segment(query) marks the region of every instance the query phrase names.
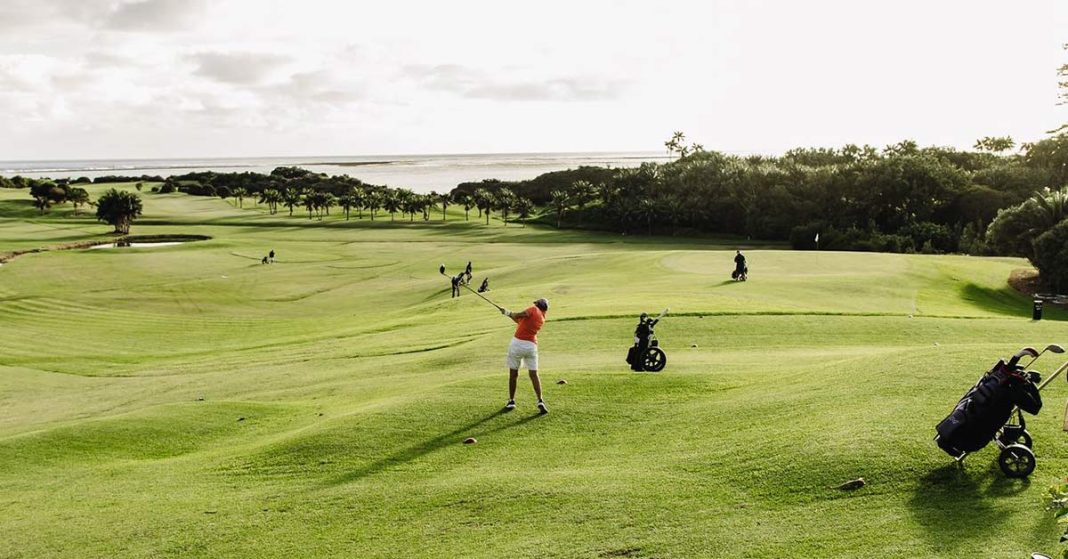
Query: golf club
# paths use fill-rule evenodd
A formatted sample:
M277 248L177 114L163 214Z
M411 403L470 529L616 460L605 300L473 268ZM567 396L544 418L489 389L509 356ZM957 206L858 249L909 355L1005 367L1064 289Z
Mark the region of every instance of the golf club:
M669 308L665 308L656 318L655 320L658 321L664 317L669 311Z
M1024 347L1011 357L1007 364L1010 368L1016 366L1020 359L1026 356L1031 356L1033 361L1040 353L1032 347Z
M1065 349L1061 346L1057 344L1049 344L1031 360L1028 364L1024 366L1025 369L1029 368L1041 355L1048 351L1058 354L1065 353Z
M504 311L503 307L498 305L480 293L473 289L465 283L461 282L460 284L469 291L495 307L500 311ZM446 271L445 265L443 263L439 268L440 274L444 276L449 277Z

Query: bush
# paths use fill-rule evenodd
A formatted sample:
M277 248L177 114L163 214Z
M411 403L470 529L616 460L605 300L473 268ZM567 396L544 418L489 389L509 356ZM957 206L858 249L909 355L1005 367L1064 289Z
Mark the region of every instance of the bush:
M1057 293L1068 287L1068 218L1036 238L1034 242L1034 254L1033 262L1039 271L1042 281Z
M911 238L912 247L925 247L920 250L926 254L935 254L956 251L958 242L947 226L929 222L920 222L907 225L899 230L897 234Z

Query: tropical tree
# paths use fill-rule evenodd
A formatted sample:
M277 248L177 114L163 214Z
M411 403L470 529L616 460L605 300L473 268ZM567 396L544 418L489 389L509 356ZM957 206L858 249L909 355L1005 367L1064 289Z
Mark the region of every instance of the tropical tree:
M315 191L308 190L303 193L302 199L302 203L308 212L308 219L312 220L312 212L318 207L317 194Z
M303 197L300 191L295 188L286 188L282 194L282 202L288 207L290 216L292 216L295 207L301 205Z
M260 202L266 203L269 209L269 213L273 215L277 213L278 204L283 201L282 193L275 189L265 189L260 195Z
M446 211L449 204L452 200L452 198L450 194L446 192L437 195L441 202L442 208L442 217L443 221L446 221Z
M645 198L640 200L635 207L634 216L637 221L645 223L647 230L647 234L652 235L652 224L657 218L657 208L655 202L651 199Z
M382 203L382 207L390 214L391 222L395 221L395 213L401 210L402 206L402 202L398 194L390 190L383 198Z
M338 200L339 205L342 207L345 213L345 218L347 222L350 218L350 213L352 208L356 206L356 204L352 193L348 193L339 197Z
M526 219L532 214L535 208L535 204L528 198L522 197L518 197L513 206L515 211L520 218Z
M437 196L433 195L424 195L420 196L420 208L423 214L424 221L429 221L430 217L430 212L435 208Z
M500 190L497 194L494 201L495 205L502 217L505 226L507 226L508 218L515 204L517 198L513 191L506 188Z
M409 191L404 193L400 196L400 200L403 213L408 213L410 217L410 222L414 222L414 214L422 211L423 204L422 197L415 194Z
M476 188L471 195L475 206L479 212L478 217L481 218L484 210L490 203L490 202L493 197L491 192L484 188ZM487 217L487 225L488 223L488 215Z
M67 200L68 193L67 189L63 186L58 185L54 182L49 180L39 180L30 182L30 194L34 199L34 206L39 209L42 214L54 204L61 204Z
M238 203L238 207L243 208L243 198L249 196L249 192L246 188L242 187L237 188L233 189L232 194Z
M324 210L326 215L330 215L330 209L336 205L337 205L337 197L331 193L322 193L319 199L320 203L320 207ZM322 213L320 213L320 222L322 219Z
M1010 136L1000 137L993 137L987 136L976 141L974 148L981 151L986 151L992 153L999 153L1011 150L1015 147L1015 142Z
M675 195L670 195L662 199L662 208L665 215L672 225L672 236L677 235L677 229L686 209L686 205L681 198Z
M143 206L139 196L130 192L111 189L100 196L96 203L97 208L96 215L98 220L113 225L115 233L128 235L132 221L142 214Z
M469 210L476 206L473 198L470 194L461 193L454 197L456 203L463 206L465 213L465 221L469 221Z
M584 180L579 180L572 183L569 189L565 191L571 204L579 207L580 209L592 200L597 198L597 189L591 182Z
M1039 272L1041 280L1056 293L1061 293L1068 285L1068 220L1060 222L1037 237L1034 242L1035 255L1032 260Z
M352 206L358 210L358 218L362 220L362 211L366 202L367 193L365 189L360 187L354 187L349 194L353 204Z
M490 213L496 201L496 198L489 190L480 188L475 190L472 196L473 196L477 209L478 207L480 217L485 216L487 226L489 223Z
M549 206L556 212L557 222L557 228L560 229L562 222L562 218L565 212L571 206L571 200L567 193L561 190L555 190L551 192Z
M69 190L68 195L68 199L74 207L74 212L77 216L79 206L88 204L90 201L89 193L84 188L76 187Z
M381 193L377 191L369 191L365 197L364 207L365 207L369 210L371 221L374 221L376 212L382 207L383 201L383 197Z

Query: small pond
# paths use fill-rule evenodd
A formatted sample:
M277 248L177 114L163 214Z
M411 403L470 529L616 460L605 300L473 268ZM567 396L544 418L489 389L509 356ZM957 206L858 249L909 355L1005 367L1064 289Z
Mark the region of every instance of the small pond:
M89 247L91 249L129 248L150 248L168 246L179 245L191 241L168 241L164 242L119 242L99 244Z

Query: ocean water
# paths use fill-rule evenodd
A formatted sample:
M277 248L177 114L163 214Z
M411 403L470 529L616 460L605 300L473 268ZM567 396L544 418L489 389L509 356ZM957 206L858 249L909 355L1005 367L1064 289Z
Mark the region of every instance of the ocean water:
M459 183L486 179L519 180L531 179L543 173L576 168L585 165L621 168L638 166L644 161L666 162L671 158L663 152L619 152L615 153L540 153L518 154L406 155L363 156L218 158L192 159L88 160L53 161L0 161L0 175L9 176L20 175L34 178L95 177L107 175L174 175L210 170L221 172L251 172L268 173L278 166L299 166L314 172L336 175L349 175L371 184L408 188L417 192L448 191Z

